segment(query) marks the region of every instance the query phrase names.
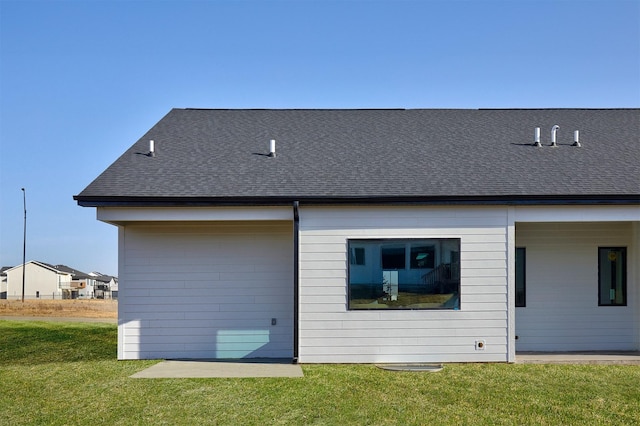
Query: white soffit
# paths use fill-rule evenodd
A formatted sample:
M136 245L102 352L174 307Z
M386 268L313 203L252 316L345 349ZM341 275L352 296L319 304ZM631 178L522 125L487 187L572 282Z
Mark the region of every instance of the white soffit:
M97 208L97 219L104 222L115 224L129 222L179 221L260 221L293 220L293 208L289 206L282 206L278 207L163 207L147 208L101 207Z
M515 222L608 222L631 221L640 221L640 205L609 205L605 206L595 205L583 206L516 206L514 214Z

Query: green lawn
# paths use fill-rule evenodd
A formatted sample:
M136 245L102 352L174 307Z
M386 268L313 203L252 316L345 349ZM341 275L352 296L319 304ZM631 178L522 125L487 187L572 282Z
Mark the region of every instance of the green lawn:
M138 424L161 425L231 424L235 425L308 424L328 425L495 424L573 425L580 424L640 424L640 366L453 364L436 373L388 372L369 365L303 365L305 378L241 379L130 379L130 375L151 365L155 361L116 361L116 326L101 324L0 321L0 425L38 424Z

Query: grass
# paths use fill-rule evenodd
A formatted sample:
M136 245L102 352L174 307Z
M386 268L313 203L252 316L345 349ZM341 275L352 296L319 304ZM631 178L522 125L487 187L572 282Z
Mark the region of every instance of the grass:
M28 299L23 302L20 300L9 300L5 299L0 301L0 316L35 316L58 317L72 317L117 318L117 310L118 302L114 300L89 299L59 300Z
M116 326L106 324L0 321L0 424L14 425L29 424L66 425L70 424L161 425L223 424L264 425L292 424L335 425L506 424L556 425L561 424L640 424L640 366L560 365L452 364L437 373L388 372L369 365L303 365L305 378L239 379L130 379L130 375L151 365L156 361L116 361Z

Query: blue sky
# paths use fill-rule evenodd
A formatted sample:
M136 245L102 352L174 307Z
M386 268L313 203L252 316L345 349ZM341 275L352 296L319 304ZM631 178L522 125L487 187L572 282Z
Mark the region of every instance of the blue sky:
M640 0L567 1L190 1L0 1L0 267L22 263L23 225L23 186L27 197L27 259L67 265L80 270L117 274L117 229L95 220L95 209L79 207L71 197L79 192L173 107L226 108L435 108L640 107Z

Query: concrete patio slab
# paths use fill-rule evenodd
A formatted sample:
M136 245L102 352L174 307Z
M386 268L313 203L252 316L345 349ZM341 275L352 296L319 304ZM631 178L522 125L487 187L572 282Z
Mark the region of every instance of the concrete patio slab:
M610 352L589 351L585 352L520 352L516 353L516 363L525 364L603 364L636 365L640 365L640 352L628 351L620 351Z
M289 362L280 362L271 360L257 361L241 361L195 360L167 360L154 365L131 376L133 378L259 378L282 377L296 378L304 376L300 365Z

